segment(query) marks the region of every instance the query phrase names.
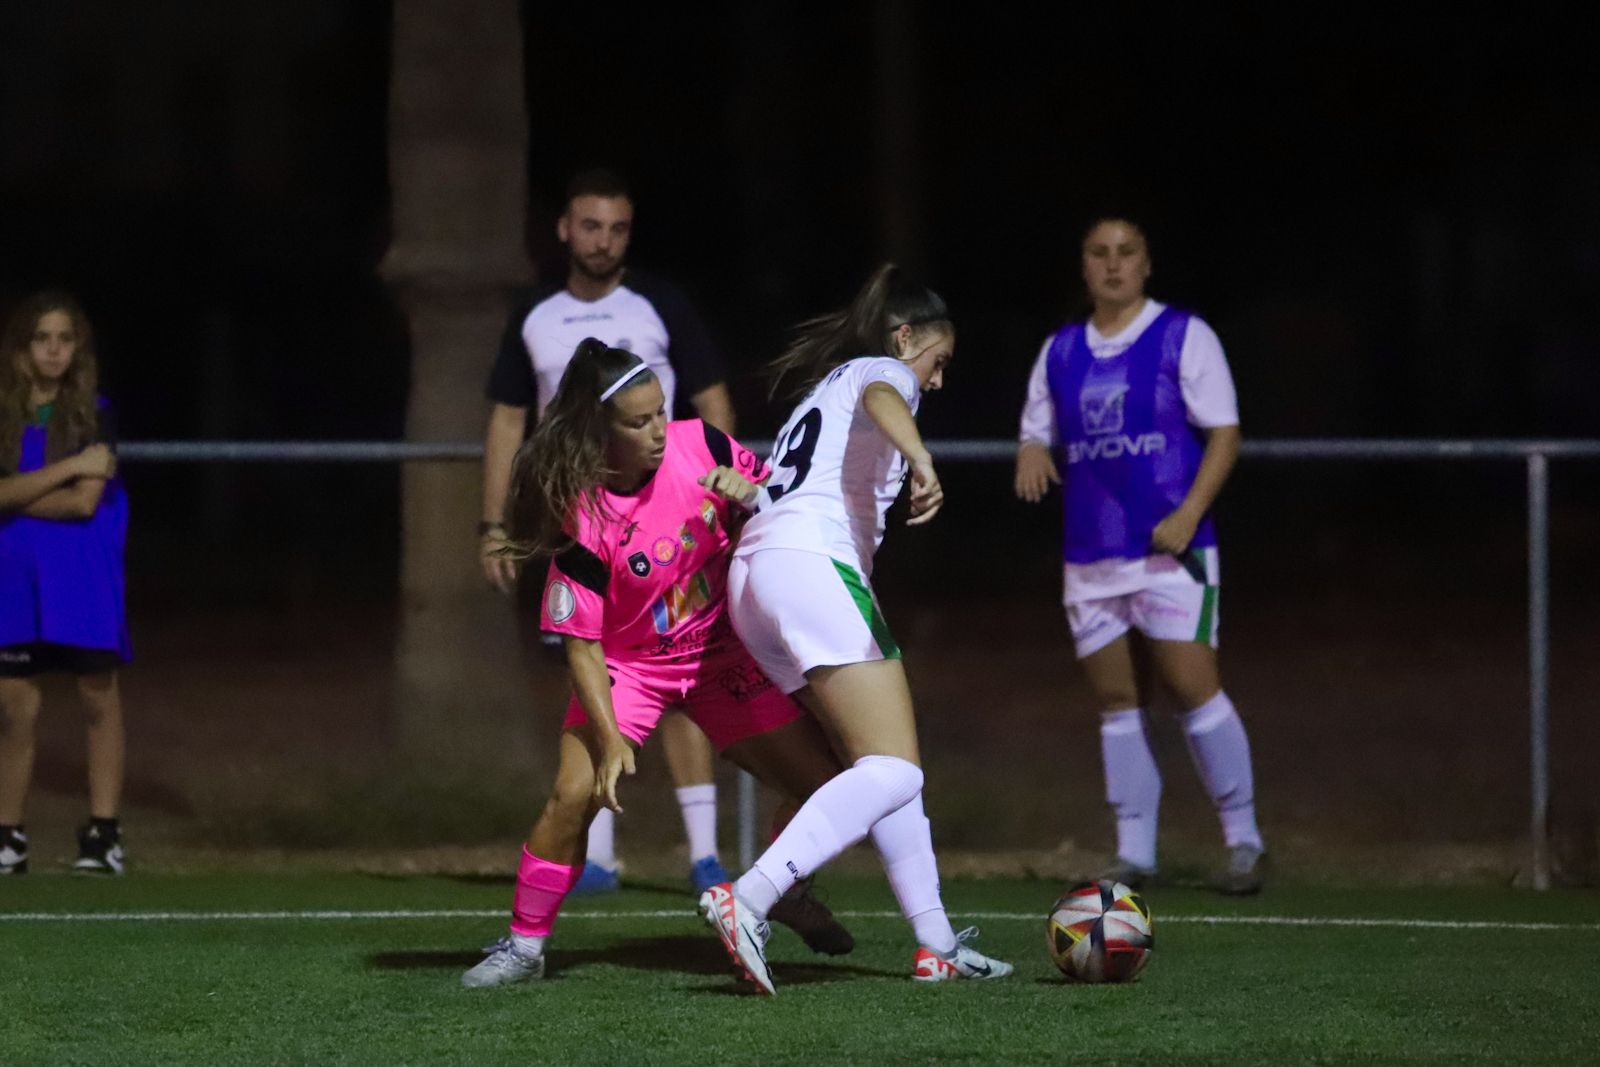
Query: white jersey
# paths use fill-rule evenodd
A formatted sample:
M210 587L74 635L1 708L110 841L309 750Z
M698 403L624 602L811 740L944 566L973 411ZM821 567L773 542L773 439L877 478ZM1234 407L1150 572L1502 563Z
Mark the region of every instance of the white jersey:
M624 283L597 301L585 302L564 289L538 304L527 316L520 331L537 384L539 414L555 396L561 378L579 342L594 336L611 347L625 349L640 357L661 383L669 416L673 410L676 375L668 356L669 336L665 322L649 298Z
M838 366L799 403L775 439L770 482L760 491L756 513L746 526L735 553L736 559L766 548L787 548L823 554L855 567L863 575L870 575L872 560L885 532L887 512L899 494L908 468L905 459L866 412L861 400L868 385L883 381L897 390L915 414L920 401L920 382L908 365L889 357L861 357Z

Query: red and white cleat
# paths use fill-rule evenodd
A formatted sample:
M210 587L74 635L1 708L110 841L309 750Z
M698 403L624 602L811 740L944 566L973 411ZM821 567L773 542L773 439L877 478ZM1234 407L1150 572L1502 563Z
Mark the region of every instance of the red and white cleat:
M966 943L978 935L977 927L970 927L957 934L957 946L951 957L946 958L925 947L919 947L914 958L913 980L920 982L937 982L961 979L985 980L1003 978L1013 973L1013 966L1003 961L985 956Z
M769 932L768 923L752 918L747 906L738 900L731 883L722 882L709 887L699 898L699 910L706 922L716 930L738 974L753 984L760 993L770 996L775 995L773 979L764 954L764 948Z

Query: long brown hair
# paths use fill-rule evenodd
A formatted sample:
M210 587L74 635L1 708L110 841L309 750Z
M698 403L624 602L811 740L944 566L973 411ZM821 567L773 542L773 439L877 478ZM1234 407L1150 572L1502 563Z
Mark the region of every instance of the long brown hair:
M527 442L519 450L514 463L510 508L513 557L556 554L573 540L564 527L581 513L596 523L609 518L601 489L605 479L615 473L606 460L612 400L601 401L602 394L632 372L624 389L644 384L656 379L638 356L589 337L578 345L563 374L556 393Z
M890 334L904 324L918 328L936 325L950 329L950 315L944 300L930 289L907 279L894 263L884 263L876 269L848 307L809 319L795 327L795 336L784 352L769 364L770 395L799 397L841 363L856 357L890 352Z
M21 440L25 427L32 422L31 392L37 378L29 347L40 320L52 311L64 312L71 321L76 340L74 356L60 383L47 431L46 462L53 462L81 450L98 438L100 427L98 412L98 366L91 327L81 305L67 293L46 291L32 294L12 313L0 335L0 472L15 472L20 462Z

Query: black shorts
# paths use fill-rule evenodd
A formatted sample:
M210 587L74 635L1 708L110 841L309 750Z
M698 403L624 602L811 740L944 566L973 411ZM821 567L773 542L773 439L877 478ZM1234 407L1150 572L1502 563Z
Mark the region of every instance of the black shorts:
M48 642L35 642L0 647L0 677L20 678L55 673L80 675L104 673L118 670L124 663L122 656L113 650L87 648Z

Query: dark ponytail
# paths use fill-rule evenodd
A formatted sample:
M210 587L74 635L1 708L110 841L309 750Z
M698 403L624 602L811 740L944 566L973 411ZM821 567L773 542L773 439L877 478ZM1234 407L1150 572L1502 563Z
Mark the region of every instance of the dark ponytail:
M600 400L604 392L625 379L623 391L656 380L638 356L589 337L578 345L563 374L555 396L545 410L529 440L521 446L514 461L509 508L514 555L521 558L556 553L571 542L563 526L581 512L597 523L606 519L600 486L613 471L605 462L611 400Z
M877 268L848 307L800 323L788 348L769 365L771 397L802 395L841 363L860 356L887 353L890 348L890 335L903 324L917 328L933 325L949 326L950 316L944 300L931 290L908 280L896 265L888 262Z

